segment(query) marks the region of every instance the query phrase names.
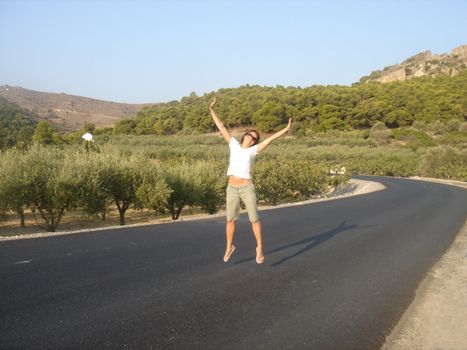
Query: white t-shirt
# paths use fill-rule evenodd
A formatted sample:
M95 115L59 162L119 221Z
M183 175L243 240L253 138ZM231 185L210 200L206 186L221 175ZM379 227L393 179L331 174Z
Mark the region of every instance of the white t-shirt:
M251 174L250 172L251 164L253 160L257 154L258 144L248 148L242 148L238 141L232 136L229 144L230 152L230 161L228 170L226 175L233 175L240 178L247 179L251 179Z

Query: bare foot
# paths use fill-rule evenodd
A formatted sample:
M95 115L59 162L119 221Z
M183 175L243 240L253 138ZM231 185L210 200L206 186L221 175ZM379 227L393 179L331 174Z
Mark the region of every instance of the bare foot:
M233 244L230 249L228 248L227 248L223 259L225 263L226 262L230 259L230 258L235 249L235 247Z
M256 251L256 261L258 264L262 264L264 261L264 256L262 251L262 247L260 250L257 246Z

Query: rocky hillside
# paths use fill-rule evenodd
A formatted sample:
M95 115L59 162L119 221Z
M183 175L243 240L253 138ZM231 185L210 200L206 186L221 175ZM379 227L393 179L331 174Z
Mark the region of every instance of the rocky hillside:
M61 94L41 92L26 89L19 87L14 87L6 85L0 87L0 96L24 109L28 110L43 119L48 120L62 130L71 131L80 129L87 122L93 123L99 127L113 126L119 120L135 115L138 110L147 105L141 104L128 104L104 101L61 93Z
M368 76L361 78L361 82L374 81L385 82L402 81L421 76L435 76L441 74L452 76L456 75L462 70L467 69L467 45L463 45L453 49L450 54L445 53L437 55L433 55L430 51L421 52L407 59L401 63L387 67L382 70L374 71Z

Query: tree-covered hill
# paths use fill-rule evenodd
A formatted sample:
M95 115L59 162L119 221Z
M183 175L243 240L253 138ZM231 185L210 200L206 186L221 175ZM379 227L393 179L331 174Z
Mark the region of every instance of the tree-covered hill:
M288 117L294 118L295 132L300 135L309 130L320 131L370 128L377 121L384 122L387 127L393 128L411 125L415 121L428 124L437 121L445 123L454 119L462 122L467 120L467 70L454 77L443 75L433 77L420 77L405 81L386 83L357 83L351 86L314 86L303 88L278 86L274 87L266 87L245 85L238 88L223 89L200 96L194 93L180 100L141 108L135 117L122 120L115 125L113 132L117 134L146 134L167 135L181 133L209 132L216 130L207 109L209 100L215 96L218 102L217 112L228 128L254 126L265 132L271 132L284 126Z
M16 145L23 146L29 143L34 132L37 122L37 118L33 113L21 108L17 105L1 97L0 98L0 149L12 147Z

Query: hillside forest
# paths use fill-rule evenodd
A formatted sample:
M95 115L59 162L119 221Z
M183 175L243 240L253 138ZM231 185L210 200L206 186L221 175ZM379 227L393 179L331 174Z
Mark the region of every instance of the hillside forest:
M428 125L439 121L446 125L450 121L464 122L467 117L467 70L454 77L443 75L432 77L422 77L404 81L383 84L375 82L365 83L357 83L351 86L314 86L303 88L277 86L273 87L250 86L246 85L238 88L222 89L199 97L194 92L178 101L156 104L140 109L134 117L122 119L111 128L96 130L96 134L163 135L207 133L216 131L206 107L212 97L216 96L218 101L218 113L228 128L254 127L263 132L273 132L284 126L290 116L294 121L294 135L301 136L318 131L369 129L377 122L383 122L387 128L395 128L421 124ZM33 114L24 110L4 99L0 99L0 148L10 148L18 142L23 143L32 140L31 128L37 127ZM48 134L47 143L70 143L80 135L71 133L49 137L54 132L43 125L37 125L41 130L36 131L43 135ZM36 139L41 139L41 135L36 135Z

